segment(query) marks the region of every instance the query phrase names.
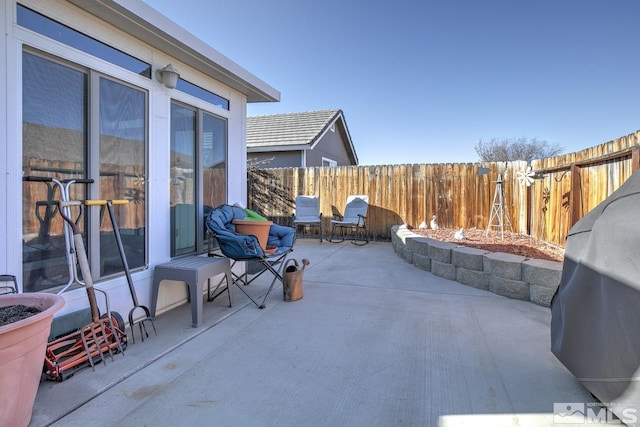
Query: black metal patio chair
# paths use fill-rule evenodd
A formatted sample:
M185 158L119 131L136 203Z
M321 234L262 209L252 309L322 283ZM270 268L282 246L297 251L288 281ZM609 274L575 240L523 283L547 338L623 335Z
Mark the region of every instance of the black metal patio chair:
M334 214L334 219L330 221L331 227L331 232L328 241L335 243L345 241L344 235L345 229L351 229L354 233L352 244L361 245L367 244L369 240L366 229L366 222L368 206L368 195L350 195L347 199L343 215ZM337 234L340 239L335 239Z

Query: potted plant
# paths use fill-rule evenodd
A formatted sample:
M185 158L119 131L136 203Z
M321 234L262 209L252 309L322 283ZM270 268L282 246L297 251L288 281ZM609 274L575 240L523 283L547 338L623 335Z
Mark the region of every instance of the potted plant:
M257 237L260 245L264 251L266 251L270 228L273 223L270 221L261 221L249 219L243 220L235 219L231 222L236 226L236 232L245 235L252 235Z
M28 317L5 325L0 327L0 426L27 426L30 422L34 403L44 364L47 343L50 332L53 314L62 308L64 304L64 298L58 295L45 293L23 293L17 294L0 295L0 309L5 307L22 305L35 308L40 311Z

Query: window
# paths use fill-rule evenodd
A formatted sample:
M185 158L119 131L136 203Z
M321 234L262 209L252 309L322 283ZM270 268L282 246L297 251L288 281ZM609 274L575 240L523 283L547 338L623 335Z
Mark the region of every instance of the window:
M206 102L224 109L229 110L229 101L222 97L180 78L178 78L176 89L205 101Z
M195 108L174 102L171 106L171 162L170 166L171 186L170 191L171 257L204 251L204 216L210 209L226 202L226 165L227 129L226 120ZM202 181L198 182L198 177L202 177Z
M146 226L146 126L147 118L146 110L147 100L146 92L100 76L99 81L99 138L97 162L99 166L99 200L129 200L128 205L113 205L128 263L131 268L142 267L146 264L145 236ZM100 244L93 248L100 251L100 261L93 264L94 270L99 268L101 276L122 272L122 264L108 214L100 213ZM92 175L96 172L91 169Z
M22 53L23 129L23 175L54 177L59 180L85 178L94 178L94 184L73 184L70 194L72 199L129 199L129 204L114 207L130 269L146 266L146 197L147 92L87 69L30 51L26 50ZM23 182L23 275L25 292L32 292L64 286L69 280L63 222L55 202L60 196L57 187L41 182ZM96 206L86 210L80 224L89 254L91 270L95 280L123 271L109 217Z
M107 61L148 78L151 78L151 65L88 36L57 22L19 4L17 6L17 20L18 24L40 34Z
M325 167L336 167L337 165L337 161L324 157L322 157L322 166Z

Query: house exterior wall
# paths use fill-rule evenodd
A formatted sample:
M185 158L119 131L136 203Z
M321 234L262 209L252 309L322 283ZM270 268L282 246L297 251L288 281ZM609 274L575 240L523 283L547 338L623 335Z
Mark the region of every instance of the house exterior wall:
M259 168L297 167L303 167L303 152L299 149L294 151L268 152L253 152L248 154L248 159L250 164L253 163Z
M18 276L18 284L22 283L22 199L22 129L21 104L22 70L21 65L23 46L29 46L54 57L63 59L125 82L148 92L148 106L146 200L148 262L147 267L132 274L141 304L148 306L154 265L170 261L170 139L170 105L173 100L198 108L227 120L227 201L246 201L246 95L200 72L188 64L164 53L161 46L150 45L66 1L44 0L21 0L20 4L153 65L152 78L148 79L16 25L16 1L3 0L0 4L0 28L5 35L5 42L0 44L0 78L4 79L0 87L0 134L2 157L0 161L0 193L5 196L0 206L0 274L12 274ZM229 100L228 110L213 105L180 91L164 87L156 78L154 71L170 63L179 70L181 77ZM125 276L121 275L95 284L108 292L112 310L127 314L133 305ZM185 285L162 285L158 303L158 312L186 301ZM65 291L66 304L60 315L88 307L85 289Z
M329 130L327 131L311 150L307 150L306 159L306 166L308 167L323 166L322 162L323 158L327 158L336 161L338 166L347 166L351 165L345 145L349 143L345 141L335 129L335 131Z
M328 130L313 147L312 149L284 151L252 152L248 154L249 162L254 164L258 168L302 167L323 167L323 158L332 160L336 162L338 166L348 166L353 164L349 159L348 153L345 147L348 142L343 140L343 138L339 132Z

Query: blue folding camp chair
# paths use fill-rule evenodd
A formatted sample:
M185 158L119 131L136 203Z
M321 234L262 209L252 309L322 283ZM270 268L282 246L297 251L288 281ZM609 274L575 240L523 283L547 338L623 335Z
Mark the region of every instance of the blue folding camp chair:
M232 273L232 282L259 308L264 308L266 300L278 280L283 283L282 269L286 258L293 249L296 233L294 228L271 224L268 238L267 245L275 247L275 253L267 254L261 246L257 237L253 235L238 234L233 220L246 220L250 215L242 208L229 205L221 205L209 211L205 219L205 223L209 236L217 241L218 247L212 249L213 241L209 240L209 256L223 256L232 260L232 266L241 261L246 262L244 272L239 275ZM243 287L251 283L267 271L271 272L274 276L265 296L260 304L249 295Z

